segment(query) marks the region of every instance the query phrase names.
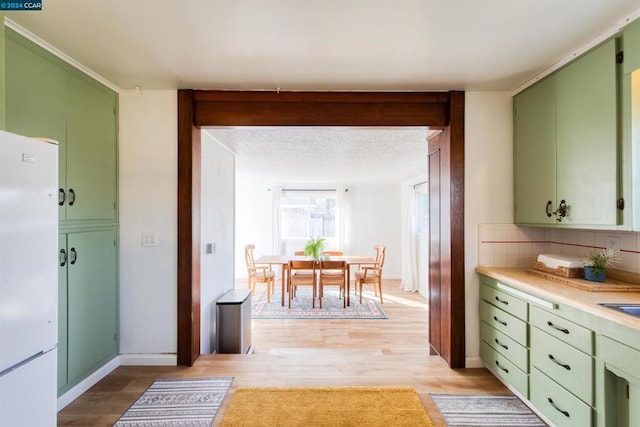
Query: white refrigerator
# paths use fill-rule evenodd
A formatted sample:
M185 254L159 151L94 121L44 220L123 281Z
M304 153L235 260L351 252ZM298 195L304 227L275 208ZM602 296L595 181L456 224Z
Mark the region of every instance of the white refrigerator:
M58 269L58 147L55 142L39 140L0 131L0 426L14 427L55 426L57 398L57 291Z

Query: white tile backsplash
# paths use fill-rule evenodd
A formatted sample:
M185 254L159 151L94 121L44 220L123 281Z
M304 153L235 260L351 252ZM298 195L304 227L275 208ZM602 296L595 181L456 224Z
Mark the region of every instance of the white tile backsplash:
M622 253L615 268L622 270L640 273L640 233L584 230L525 227L519 227L513 224L480 224L478 248L479 252L479 265L489 267L519 267L523 268L532 267L539 253L554 253L580 257L593 250L606 248L606 241L608 236L617 236L621 238Z

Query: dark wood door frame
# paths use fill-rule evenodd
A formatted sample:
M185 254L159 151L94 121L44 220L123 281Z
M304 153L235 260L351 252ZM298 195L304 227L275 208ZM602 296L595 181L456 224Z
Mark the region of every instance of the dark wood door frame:
M458 201L464 198L464 149L464 92L286 92L178 90L178 152L177 297L178 336L177 359L179 365L192 366L200 353L200 166L201 159L200 142L201 127L218 126L424 126L445 129L451 136L452 159L451 170L451 208L462 206ZM443 311L443 316L464 312L464 276L451 271L441 273L442 282L450 288L449 310ZM464 272L464 212L452 208L451 217L452 258L457 260L455 269ZM452 354L462 354L462 364L457 358L447 359L452 368L464 367L464 320L462 326L451 329L440 337L461 348L452 349Z

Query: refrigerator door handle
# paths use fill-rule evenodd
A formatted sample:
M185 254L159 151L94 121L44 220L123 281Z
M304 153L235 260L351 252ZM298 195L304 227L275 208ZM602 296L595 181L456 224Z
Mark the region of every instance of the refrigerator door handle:
M72 247L70 250L71 256L70 264L72 264L72 265L76 263L78 256L77 258L77 253L76 249Z

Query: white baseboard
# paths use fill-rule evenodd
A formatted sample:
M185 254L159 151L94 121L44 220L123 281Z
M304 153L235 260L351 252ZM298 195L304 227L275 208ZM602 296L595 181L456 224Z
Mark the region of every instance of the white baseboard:
M465 367L468 368L479 368L486 367L480 358L481 357L467 357L465 360Z
M177 366L177 354L122 354L119 356L120 360L120 366Z
M57 410L60 411L98 382L114 370L120 365L119 356L115 357L89 376L57 399Z

